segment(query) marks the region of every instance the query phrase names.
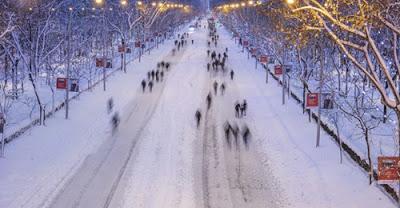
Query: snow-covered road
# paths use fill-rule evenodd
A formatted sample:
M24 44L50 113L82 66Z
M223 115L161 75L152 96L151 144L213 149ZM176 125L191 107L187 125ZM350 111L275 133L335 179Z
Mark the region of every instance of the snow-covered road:
M207 72L207 29L201 28L191 33L187 45L173 57L170 50L174 47L171 41L149 56L143 57L142 62L131 64L127 75L110 79L110 88L106 96L98 91L72 105L72 109L80 121L73 122L55 118L48 121L49 127L33 131L10 146L5 160L0 160L0 167L7 168L0 173L0 207L80 207L187 208L191 207L206 208L247 207L251 208L306 207L394 207L393 203L374 185L368 186L366 175L349 161L339 164L336 146L324 134L320 149L313 148L315 125L309 122L292 101L282 107L280 103L280 90L275 81L265 84L265 73L260 69L254 71L254 63L235 45L228 32L221 27L219 46L209 48L221 53L228 47L227 69L235 71L235 77L232 81L228 74ZM163 60L171 62L171 68L163 82L156 84L152 93L142 93L139 84L149 70L155 69L156 63ZM110 135L107 122L99 119L108 117L104 111L106 99L110 96L114 97L121 116L121 125L114 136ZM229 140L225 139L224 128L226 121L242 130L248 125L252 135L247 146L240 134L236 139L231 135ZM247 100L249 107L247 115L243 118L235 118L234 103ZM226 84L226 92L214 94L212 88L214 82ZM201 110L203 117L199 127L196 126L194 114L197 109ZM210 91L213 96L211 110L206 110L206 97ZM80 101L84 109L76 107ZM10 187L11 192L7 192L3 187ZM42 135L44 140L37 140ZM195 44L189 43L192 38ZM26 151L22 156L21 149Z

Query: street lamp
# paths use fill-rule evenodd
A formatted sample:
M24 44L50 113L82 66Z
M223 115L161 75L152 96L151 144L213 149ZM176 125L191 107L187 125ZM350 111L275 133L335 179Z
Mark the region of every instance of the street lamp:
M295 3L295 0L286 0L287 4L291 5Z
M104 1L102 0L95 0L95 4L100 6L103 5Z
M128 4L127 0L121 0L120 3L122 6L126 6Z

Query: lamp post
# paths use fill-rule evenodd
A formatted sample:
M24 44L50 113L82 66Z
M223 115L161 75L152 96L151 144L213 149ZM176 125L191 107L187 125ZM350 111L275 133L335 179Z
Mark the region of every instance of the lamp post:
M71 7L69 7L69 14L67 28L67 61L66 78L67 86L66 84L65 99L65 107L66 105L65 112L65 119L68 119L69 117L69 95L70 77L70 68L71 50L71 18L73 10L73 8Z
M105 43L105 37L103 37L102 52L103 56L102 58L103 64L102 68L103 66L103 91L106 91L106 62ZM105 15L104 0L95 0L95 2L96 6L101 7L102 11L102 23L101 23L103 27L103 31L105 30L105 26L104 28L105 23L104 18L105 20Z

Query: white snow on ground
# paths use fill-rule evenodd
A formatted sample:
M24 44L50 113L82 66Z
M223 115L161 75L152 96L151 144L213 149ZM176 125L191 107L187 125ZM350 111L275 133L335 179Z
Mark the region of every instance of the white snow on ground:
M62 112L48 122L48 127L37 127L8 146L5 159L0 159L0 207L172 207L305 207L309 208L332 207L396 207L375 185L369 186L366 174L347 159L340 165L337 146L323 133L321 148L314 148L316 126L308 121L296 104L290 100L286 106L281 106L281 91L275 81L265 84L265 71L254 69L254 64L232 41L228 32L220 28L219 52L229 47L227 67L237 72L233 81L223 74L210 74L206 69L207 58L206 49L207 34L205 29L199 29L191 35L196 44L187 46L172 57L170 53L174 43L169 42L142 59L141 63L129 64L127 74L119 73L110 78L107 93L99 87L92 93L85 94L71 105L71 120L64 120ZM163 83L156 85L152 93L142 93L139 84L149 70L154 69L155 63L162 60L171 61L172 65ZM228 120L241 126L247 124L253 136L247 149L241 139L226 141L223 134L223 123ZM106 112L106 100L112 96L122 117L122 122L116 136L110 136L109 117ZM205 106L205 98L214 80L227 83L226 95L213 95L213 107L207 112ZM241 119L235 118L233 109L234 101L247 99L249 110L247 116ZM199 108L203 113L203 120L199 128L195 127L194 112Z
M339 165L339 154L337 145L324 133L321 138L322 144L320 148L315 148L316 127L314 123L308 123L308 117L304 116L299 107L291 100L283 107L281 103L281 89L274 80L270 79L269 84L265 84L265 73L261 67L255 70L254 61L247 61L247 55L236 46L227 31L221 30L222 43L231 49L230 55L235 59L230 58L230 62L236 72L239 94L249 102L249 113L246 119L252 131L253 139L252 143L265 155L268 163L272 168L273 174L278 180L288 198L289 207L395 207L393 203L374 185L369 186L367 175L349 160L345 160L343 164Z
M136 61L129 64L127 68L128 74L119 73L109 79L106 93L100 86L95 88L92 92L83 94L78 100L72 102L70 108L70 120L64 120L63 110L47 121L47 127L36 127L7 146L4 159L0 159L0 202L0 207L42 207L44 199L51 199L57 192L77 170L88 155L93 152L105 141L114 139L110 136L110 117L106 111L106 101L113 96L116 109L120 109L129 104L139 89L140 81L145 77L148 70L154 68L156 58L168 54L173 44L170 40L157 50L152 51L150 55L143 56L140 64Z

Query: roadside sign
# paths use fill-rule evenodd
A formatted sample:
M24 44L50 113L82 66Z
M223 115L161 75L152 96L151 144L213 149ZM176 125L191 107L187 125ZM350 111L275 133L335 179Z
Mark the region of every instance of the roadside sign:
M332 93L322 93L321 96L321 101L322 109L333 109L334 107L333 97Z
M70 79L70 84L71 82L70 87L70 91L73 92L79 92L79 83L78 79Z
M105 68L112 68L112 60L111 59L107 59L105 64Z
M120 53L124 53L126 50L126 46L125 45L122 45L118 46L118 52Z
M140 41L136 41L135 43L135 47L138 48L142 47L141 46L141 45Z
M275 65L274 70L274 74L277 75L282 75L283 74L282 67L281 65Z
M67 87L67 78L57 78L56 84L56 88L59 89L66 89Z
M268 57L265 55L261 55L260 58L260 62L264 64L266 64L268 61Z
M104 63L105 65L104 60L103 58L96 58L96 67L104 67Z
M309 108L318 107L319 103L319 94L317 93L307 93L306 98L306 107Z
M392 182L400 180L399 170L400 164L400 157L393 157L382 156L378 157L378 181L383 182Z

